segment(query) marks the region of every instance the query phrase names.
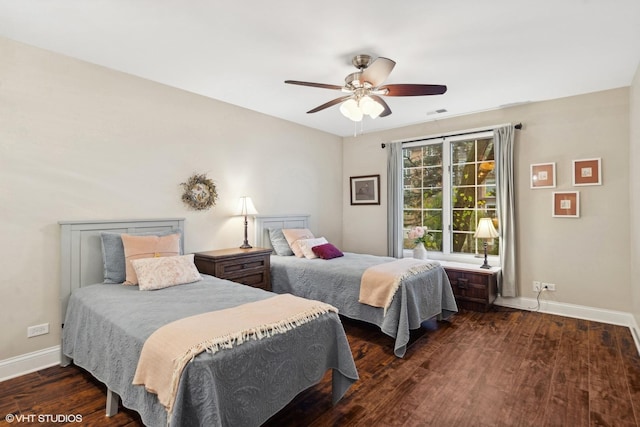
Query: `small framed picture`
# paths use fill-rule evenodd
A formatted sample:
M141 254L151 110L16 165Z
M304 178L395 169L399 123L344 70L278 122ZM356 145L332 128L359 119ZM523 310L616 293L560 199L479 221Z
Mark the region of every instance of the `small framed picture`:
M538 164L532 164L530 167L530 188L534 189L545 188L552 188L556 187L556 182L555 163L542 163Z
M575 191L570 191L566 192L553 192L552 217L559 217L578 218L580 215L580 203L579 192Z
M573 161L573 186L602 185L602 177L601 158L595 158L591 159L582 159Z
M380 175L370 175L368 176L360 176L350 177L350 187L351 205L380 205Z

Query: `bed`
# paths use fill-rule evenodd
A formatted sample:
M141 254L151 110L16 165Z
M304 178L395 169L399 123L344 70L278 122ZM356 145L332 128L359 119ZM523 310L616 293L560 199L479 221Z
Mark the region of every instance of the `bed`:
M61 306L63 311L62 366L71 362L85 369L107 386L107 415L115 415L119 403L138 412L146 425L205 425L210 426L233 425L260 425L277 412L303 390L319 382L327 371L332 368L333 402L337 403L358 376L340 318L334 313L324 314L285 333L276 334L266 339L250 340L229 349L201 353L187 364L181 375L174 406L169 419L165 407L160 404L155 394L147 392L144 387L131 385L142 348L147 338L161 326L180 318L273 298L273 293L204 275L201 281L154 291L140 291L138 287L104 283L101 232L124 233L183 233L183 219L159 220L61 222Z
M376 325L386 334L395 339L394 353L398 358L405 355L410 338L410 331L421 327L422 322L433 318L446 319L456 312L457 308L452 289L445 271L439 264L427 271L401 280L400 286L387 310L358 302L361 278L365 270L369 267L394 261L394 258L344 252L344 256L328 260L299 258L295 256L285 256L271 255L271 278L273 291L279 293L288 293L329 303L339 309L340 315ZM269 229L304 229L309 227L309 215L281 215L275 216L261 215L256 217L255 238L257 246L271 248Z

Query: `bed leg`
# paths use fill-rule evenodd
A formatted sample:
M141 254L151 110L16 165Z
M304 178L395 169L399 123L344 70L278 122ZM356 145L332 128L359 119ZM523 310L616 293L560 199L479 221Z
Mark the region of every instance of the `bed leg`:
M106 416L111 417L117 414L118 412L119 400L119 396L114 392L107 387L106 408Z

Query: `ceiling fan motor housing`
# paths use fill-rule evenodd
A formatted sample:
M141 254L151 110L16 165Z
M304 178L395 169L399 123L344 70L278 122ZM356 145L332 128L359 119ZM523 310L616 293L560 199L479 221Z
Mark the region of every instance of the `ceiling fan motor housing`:
M362 71L358 72L355 72L348 75L345 79L345 87L350 90L355 90L359 88L367 87L373 87L370 83L362 80Z
M372 59L370 55L362 54L361 55L357 55L353 57L352 62L353 65L360 70L364 70L363 69L368 67L371 63L371 59Z

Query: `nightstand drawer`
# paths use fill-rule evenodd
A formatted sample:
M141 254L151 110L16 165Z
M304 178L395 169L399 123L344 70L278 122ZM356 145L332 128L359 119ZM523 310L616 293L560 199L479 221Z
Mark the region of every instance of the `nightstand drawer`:
M487 311L496 299L497 293L497 274L494 272L482 272L468 271L460 269L444 267L452 287L453 292L457 303L460 308L478 311Z
M263 256L253 256L227 260L216 263L216 276L222 278L227 278L227 277L238 273L247 274L252 274L251 270L258 271L262 271L266 268L266 264L268 259Z
M219 278L229 280L246 285L271 291L270 274L270 256L271 250L259 248L251 248L249 249L224 249L220 250L196 253L194 257L194 261L196 266L201 273L215 276Z
M270 290L270 281L267 274L265 270L260 271L255 271L251 273L247 274L246 272L242 273L231 274L224 278L238 283L266 290Z
M486 299L486 295L488 287L489 276L456 271L448 272L449 279L454 290L455 295L467 297L469 298Z

